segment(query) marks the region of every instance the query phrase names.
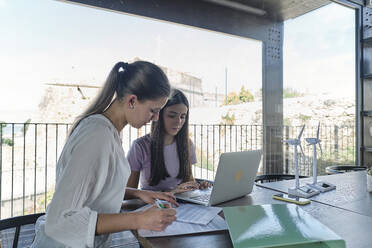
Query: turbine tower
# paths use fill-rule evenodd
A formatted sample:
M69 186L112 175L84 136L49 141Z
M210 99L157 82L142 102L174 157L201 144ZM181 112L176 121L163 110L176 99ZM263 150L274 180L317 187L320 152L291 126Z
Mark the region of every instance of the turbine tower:
M336 186L332 184L324 182L317 181L317 150L316 145L318 144L319 147L322 154L322 149L320 144L321 142L320 138L319 140L320 123L321 122L319 122L317 130L317 134L316 138L305 138L305 139L308 144L313 146L313 182L312 184L308 183L309 186L318 190L321 192L324 192L329 191L336 188Z
M292 195L297 196L308 198L314 195L319 194L319 191L315 189L305 186L300 187L299 182L298 161L298 151L297 147L299 146L302 154L304 155L304 154L301 143L301 137L303 133L305 126L306 125L304 125L301 130L297 138L298 139L290 139L283 141L286 143L293 146L294 150L294 154L295 174L295 188L289 188L288 190L288 194Z

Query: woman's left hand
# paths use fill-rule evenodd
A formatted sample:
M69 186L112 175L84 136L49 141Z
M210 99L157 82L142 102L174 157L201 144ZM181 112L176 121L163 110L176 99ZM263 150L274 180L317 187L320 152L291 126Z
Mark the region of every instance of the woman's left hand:
M145 190L139 190L137 194L138 198L139 198L146 203L150 204L154 204L156 199L164 200L172 204L172 205L179 206L179 205L176 201L176 199L172 193L170 192L161 192Z

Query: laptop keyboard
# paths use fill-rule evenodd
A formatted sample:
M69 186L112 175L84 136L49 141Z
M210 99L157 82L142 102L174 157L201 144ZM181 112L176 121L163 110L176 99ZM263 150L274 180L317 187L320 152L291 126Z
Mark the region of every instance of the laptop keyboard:
M209 203L210 198L210 194L202 194L204 195L195 196L197 197L192 197L191 199L199 201L206 203Z

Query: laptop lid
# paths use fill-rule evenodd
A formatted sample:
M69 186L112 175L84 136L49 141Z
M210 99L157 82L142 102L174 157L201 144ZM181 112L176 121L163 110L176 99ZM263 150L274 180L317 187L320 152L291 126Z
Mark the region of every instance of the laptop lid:
M220 203L244 196L252 192L254 183L261 159L262 154L261 150L256 150L254 151L248 151L225 153L221 154L213 187L210 199L210 205L214 205Z
M240 197L250 193L253 188L254 182L261 159L261 150L257 150L255 151L249 151L225 153L221 154L216 174L212 191L210 190L199 190L191 191L174 195L179 199L205 205L214 205ZM205 194L210 194L209 201L200 201L197 197Z

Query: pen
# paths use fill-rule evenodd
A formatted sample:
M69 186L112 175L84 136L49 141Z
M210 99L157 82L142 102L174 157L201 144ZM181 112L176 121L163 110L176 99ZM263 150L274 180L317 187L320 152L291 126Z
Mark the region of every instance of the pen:
M164 208L166 208L162 202L158 199L155 199L155 203L158 208L166 209Z

